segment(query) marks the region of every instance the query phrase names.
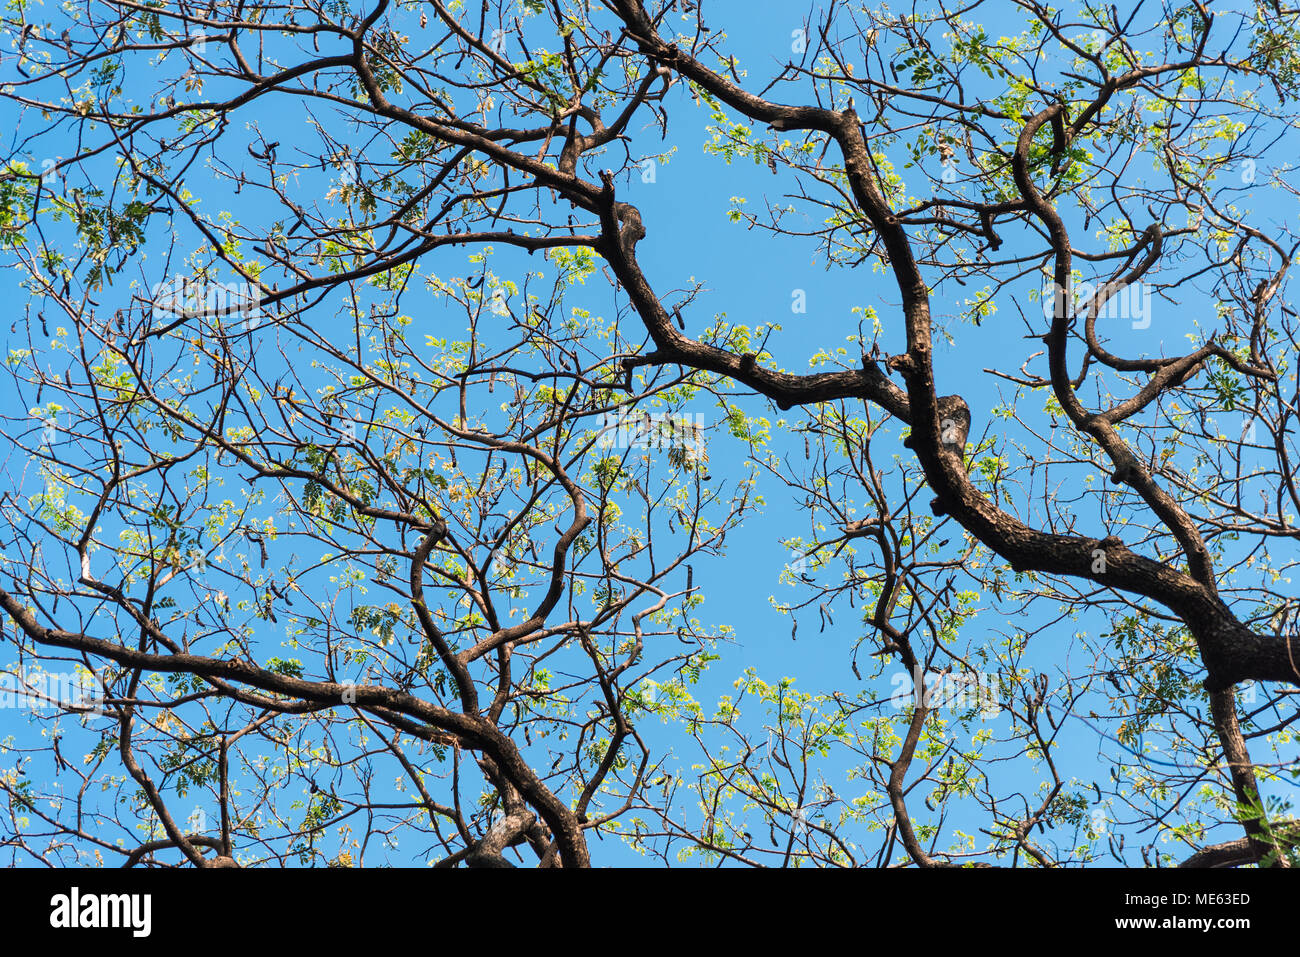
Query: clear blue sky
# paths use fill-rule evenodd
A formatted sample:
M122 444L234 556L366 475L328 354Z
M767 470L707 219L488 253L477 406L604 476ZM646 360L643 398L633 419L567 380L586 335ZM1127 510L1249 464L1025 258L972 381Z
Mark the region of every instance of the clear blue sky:
M686 313L688 331L698 330L719 314L749 326L780 324L768 345L779 366L800 372L818 349L835 349L859 329L854 307L874 307L885 329L880 345L887 354L901 351L902 333L892 278L869 268L827 270L810 242L772 237L729 220L732 196L744 196L749 210L759 212L765 201L783 202L795 181L744 159L729 165L704 151L709 115L679 86L670 102L671 127L662 145L656 127L634 128L633 154L674 149L671 162L657 166L652 184L634 176L618 188L643 211L648 234L638 256L656 289L680 289L699 279L707 288ZM866 650L860 657L866 681L860 682L849 668L851 647L864 632L863 607L834 606L834 622L819 633L816 608L802 615L797 639L792 638L790 620L771 604L802 600L801 589L780 580L791 553L782 540L809 534L806 513L775 481L760 482L767 507L730 537L725 558L695 560L695 578L707 600L696 613L706 623L730 625L736 636L691 693L707 705L721 695L735 693L733 682L750 668L767 681L793 676L800 690L813 693L874 691L887 700L898 664L872 679ZM956 323L957 294L973 295L978 283L966 290L946 285L936 297L935 313L957 336L957 344L936 343L936 371L943 391L965 395L972 410L976 436L990 425L990 410L1011 394L1007 384L982 372L988 366L1014 373L1033 348L1016 306L1031 320L1042 315L1027 283L1018 296L1000 298L998 312L978 329ZM749 74L749 86L759 89L789 56L793 31L805 25L792 3L726 1L709 4L708 22L728 35L726 47ZM1022 663L1047 673L1054 689L1067 653L1083 653L1076 633L1098 638L1108 626L1095 612L1061 616L1032 645ZM1119 745L1105 741L1079 719L1059 737L1059 765L1084 788L1107 777ZM1212 321L1212 303L1192 295L1183 308L1157 308L1150 328L1132 331L1130 351L1157 353L1181 349L1196 320ZM225 161L239 165L244 123L257 123L287 151L299 133L306 139L307 115L287 96L241 112ZM1041 607L1042 620L1010 620L985 593L978 602L980 613L964 625L961 644L1039 628L1060 610ZM708 436L711 470L718 475L736 474L744 465L745 449L719 427ZM682 768L699 759L680 729L643 719L640 726L651 742L672 748ZM617 305L613 292L597 276L570 302L609 315ZM1039 782L1026 761L1001 765L1001 790L1021 788L1032 796ZM412 329L414 335L457 336L453 314L430 309ZM854 794L843 755L833 754L819 771L841 794ZM35 727L22 712L0 712L0 733L29 742ZM257 219L259 212L244 196L206 199L205 210L229 209L236 218ZM447 276L465 268L465 251L451 248L428 259L428 270ZM372 847L368 863L423 863L422 848L404 846L388 853ZM597 864L631 863L636 857L609 839L592 847ZM137 274L157 282L170 274L155 251L166 247L148 244ZM493 268L501 275L538 266L537 260L499 250ZM1095 725L1113 734L1116 720L1100 696L1077 705L1078 712L1098 711ZM257 651L265 657L281 653L283 636L269 626L260 629ZM803 455L803 439L774 430L774 447L796 461ZM15 311L16 333L5 322L6 350L25 344L24 315ZM748 414L776 420L780 414L764 400L740 399ZM996 4L1006 23L985 23L990 34L1010 29L1018 20L1008 4ZM1241 198L1245 207L1280 202L1262 186ZM911 195L925 195L929 188L917 171L902 171ZM1027 421L1048 427L1037 396L1021 411ZM0 277L11 304L23 302L14 271ZM32 405L32 396L16 396L8 381L0 383L0 402ZM957 816L944 825L973 833L988 821ZM10 458L4 484L18 487L25 463ZM754 739L769 717L756 709L744 715ZM104 293L103 308L108 312L127 295L120 286ZM30 128L35 118L4 116L3 129ZM63 152L47 137L34 161ZM716 406L694 408L711 426L720 419ZM902 462L913 459L894 439L884 446ZM806 313L790 310L796 289L806 293ZM841 576L844 566L834 563L813 575ZM151 79L138 74L131 81L142 93ZM1238 419L1225 414L1223 431L1241 427ZM303 185L304 196L325 185L323 180ZM958 588L978 588L967 576L958 576ZM1130 863L1141 860L1132 845L1125 852ZM182 817L193 801L175 802ZM988 725L996 734L1004 725L997 717ZM1085 514L1080 531L1093 531ZM0 751L0 766L12 764ZM4 651L0 665L12 665Z

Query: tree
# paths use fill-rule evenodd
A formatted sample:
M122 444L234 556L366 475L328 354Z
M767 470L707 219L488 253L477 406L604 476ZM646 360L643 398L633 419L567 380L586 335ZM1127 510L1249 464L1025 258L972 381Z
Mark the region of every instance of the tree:
M226 865L434 860L444 866L583 866L624 856L752 864L1294 864L1296 629L1296 319L1284 286L1296 245L1289 226L1298 14L1267 4L1055 9L1033 2L871 9L830 2L797 17L779 3L756 23L748 5L558 0L267 4L125 3L10 8L3 94L18 130L0 182L0 236L26 301L7 350L14 399L1 572L10 701L28 704L1 748L12 861ZM749 236L810 256L861 304L821 342L796 287L790 324L738 322L708 308L711 276L746 273L739 245ZM737 238L673 289L664 264L707 210L670 206L649 186L704 129L704 161L735 180L729 213ZM791 558L765 615L792 619L782 651L717 694L757 627L713 618L704 593L753 602L755 583L727 542L760 526ZM725 28L766 34L758 50Z

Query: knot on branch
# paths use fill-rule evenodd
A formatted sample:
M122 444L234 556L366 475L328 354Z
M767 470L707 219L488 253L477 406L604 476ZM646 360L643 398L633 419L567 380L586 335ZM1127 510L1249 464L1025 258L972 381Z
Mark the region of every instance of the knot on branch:
M967 442L972 419L968 405L959 394L938 397L936 404L939 416L940 440L943 446L961 454Z
M918 366L914 357L907 353L890 357L887 361L887 365L890 369L898 372L906 377L916 374L918 370Z
M1110 476L1110 482L1115 485L1127 484L1133 485L1138 471L1135 462L1127 461L1121 463Z

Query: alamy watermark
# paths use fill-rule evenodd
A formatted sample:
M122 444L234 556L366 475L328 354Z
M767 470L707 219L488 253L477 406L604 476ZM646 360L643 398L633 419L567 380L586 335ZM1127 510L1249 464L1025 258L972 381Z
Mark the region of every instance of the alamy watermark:
M37 712L61 710L74 710L103 716L103 692L96 677L87 673L59 673L21 668L16 672L0 672L0 709L25 709Z
M1144 283L1131 283L1113 290L1097 310L1096 315L1097 319L1130 320L1133 329L1145 329L1151 326L1151 287ZM1041 301L1044 317L1050 319L1059 313L1069 316L1082 315L1090 308L1099 291L1105 288L1088 282L1079 282L1063 287L1054 282L1044 286L1041 291Z
M50 927L57 929L128 929L135 938L149 937L151 933L152 896L147 893L81 893L79 886L72 886L68 894L55 894L50 899Z
M179 274L170 279L155 284L151 290L151 301L156 316L160 318L182 318L196 316L240 316L246 329L255 330L261 321L262 292L260 288L246 282L199 281Z
M890 681L894 689L889 702L898 710L908 706L924 707L934 710L948 709L955 712L978 708L982 718L987 719L997 716L1001 710L1000 700L1002 692L1001 682L997 675L983 672L939 672L923 675L919 664L912 675L904 672L895 675Z
M622 410L602 412L598 445L604 449L666 449L683 451L689 455L698 456L704 452L704 418L702 414L684 414L637 412Z

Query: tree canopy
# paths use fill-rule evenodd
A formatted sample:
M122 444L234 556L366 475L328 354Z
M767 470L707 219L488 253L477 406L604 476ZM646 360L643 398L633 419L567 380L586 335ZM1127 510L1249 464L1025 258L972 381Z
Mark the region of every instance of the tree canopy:
M7 3L0 97L12 122L0 167L0 241L13 317L6 347L6 467L0 509L0 796L7 861L13 864L583 866L636 863L774 866L1289 866L1299 860L1295 689L1300 686L1297 317L1286 284L1296 241L1300 13L1269 2L1046 6L1035 2L772 4L633 0L303 0L255 5L233 0Z

